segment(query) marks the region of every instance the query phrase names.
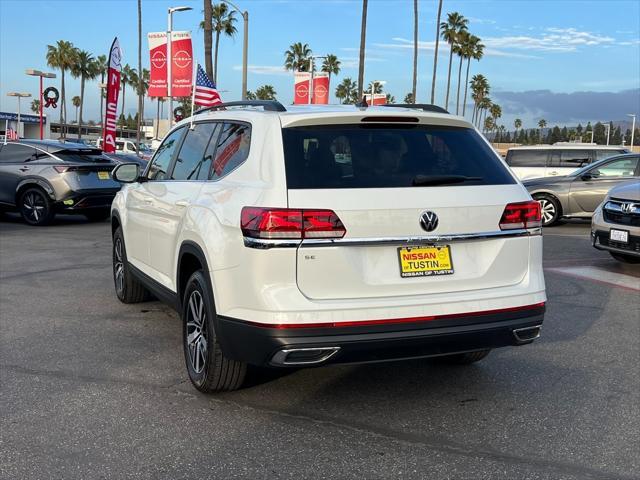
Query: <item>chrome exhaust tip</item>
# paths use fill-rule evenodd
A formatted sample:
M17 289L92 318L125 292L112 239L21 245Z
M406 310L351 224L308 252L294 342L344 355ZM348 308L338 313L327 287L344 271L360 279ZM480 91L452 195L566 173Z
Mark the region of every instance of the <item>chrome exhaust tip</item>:
M336 354L340 349L340 347L335 346L331 347L296 348L288 349L283 349L275 353L271 360L270 364L277 366L294 366L315 365L323 363Z
M529 343L538 338L540 335L542 325L538 325L534 326L515 329L512 332L514 337L519 344Z

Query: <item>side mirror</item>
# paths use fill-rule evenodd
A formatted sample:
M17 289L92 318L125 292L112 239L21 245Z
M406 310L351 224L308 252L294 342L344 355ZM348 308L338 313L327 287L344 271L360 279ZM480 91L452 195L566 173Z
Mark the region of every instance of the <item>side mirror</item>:
M113 169L112 174L112 178L117 181L123 183L133 183L137 181L139 177L140 173L140 168L138 164L134 163L123 163L118 165Z

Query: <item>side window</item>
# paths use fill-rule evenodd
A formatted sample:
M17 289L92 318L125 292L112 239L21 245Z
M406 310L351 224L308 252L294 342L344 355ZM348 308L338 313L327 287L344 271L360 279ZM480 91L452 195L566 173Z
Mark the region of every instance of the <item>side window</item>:
M638 157L631 157L615 160L607 163L597 168L592 169L589 173L592 175L600 178L605 177L634 177L638 162Z
M34 148L24 145L20 145L8 143L3 145L0 151L0 163L20 163L29 161L35 159L35 154L36 152Z
M511 150L508 154L508 164L513 167L546 167L547 155L547 150Z
M625 153L626 152L619 150L601 149L599 150L595 150L596 158L596 160L600 160L614 156Z
M172 158L182 136L184 129L184 127L174 131L168 135L158 149L149 168L147 176L149 180L163 180L167 179L167 174Z
M569 149L552 152L551 166L556 167L578 168L586 165L590 163L591 159L589 150L580 150Z
M186 180L207 179L211 163L211 153L207 153L207 147L218 124L211 122L204 123L196 123L193 129L188 129L175 163L171 178L175 180Z
M246 160L249 154L251 131L249 126L245 124L235 123L224 123L218 140L210 178L214 180L224 176L233 170Z

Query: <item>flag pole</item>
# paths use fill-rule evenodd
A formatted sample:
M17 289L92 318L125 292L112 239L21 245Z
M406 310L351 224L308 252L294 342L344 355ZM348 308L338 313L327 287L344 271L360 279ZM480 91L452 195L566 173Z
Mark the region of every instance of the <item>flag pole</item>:
M5 128L4 145L8 144L7 143L8 129L8 119L6 119L5 122Z
M192 89L191 110L191 114L190 129L193 130L194 126L194 121L195 95L197 79L197 68L198 64L194 61L194 70L192 84Z

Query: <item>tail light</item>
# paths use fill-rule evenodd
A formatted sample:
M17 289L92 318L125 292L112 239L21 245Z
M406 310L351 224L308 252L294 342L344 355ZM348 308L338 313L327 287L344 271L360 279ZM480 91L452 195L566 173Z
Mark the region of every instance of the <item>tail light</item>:
M506 205L499 224L501 230L505 230L525 228L533 228L541 226L541 211L540 204L536 201L528 201L530 202L513 203Z
M331 210L310 210L274 208L244 207L241 214L241 228L244 236L253 238L272 239L297 239L312 238L316 239L341 238L345 235L346 229L336 214Z
M75 167L67 166L54 166L53 168L59 173L64 173L70 171L72 171L76 169Z

